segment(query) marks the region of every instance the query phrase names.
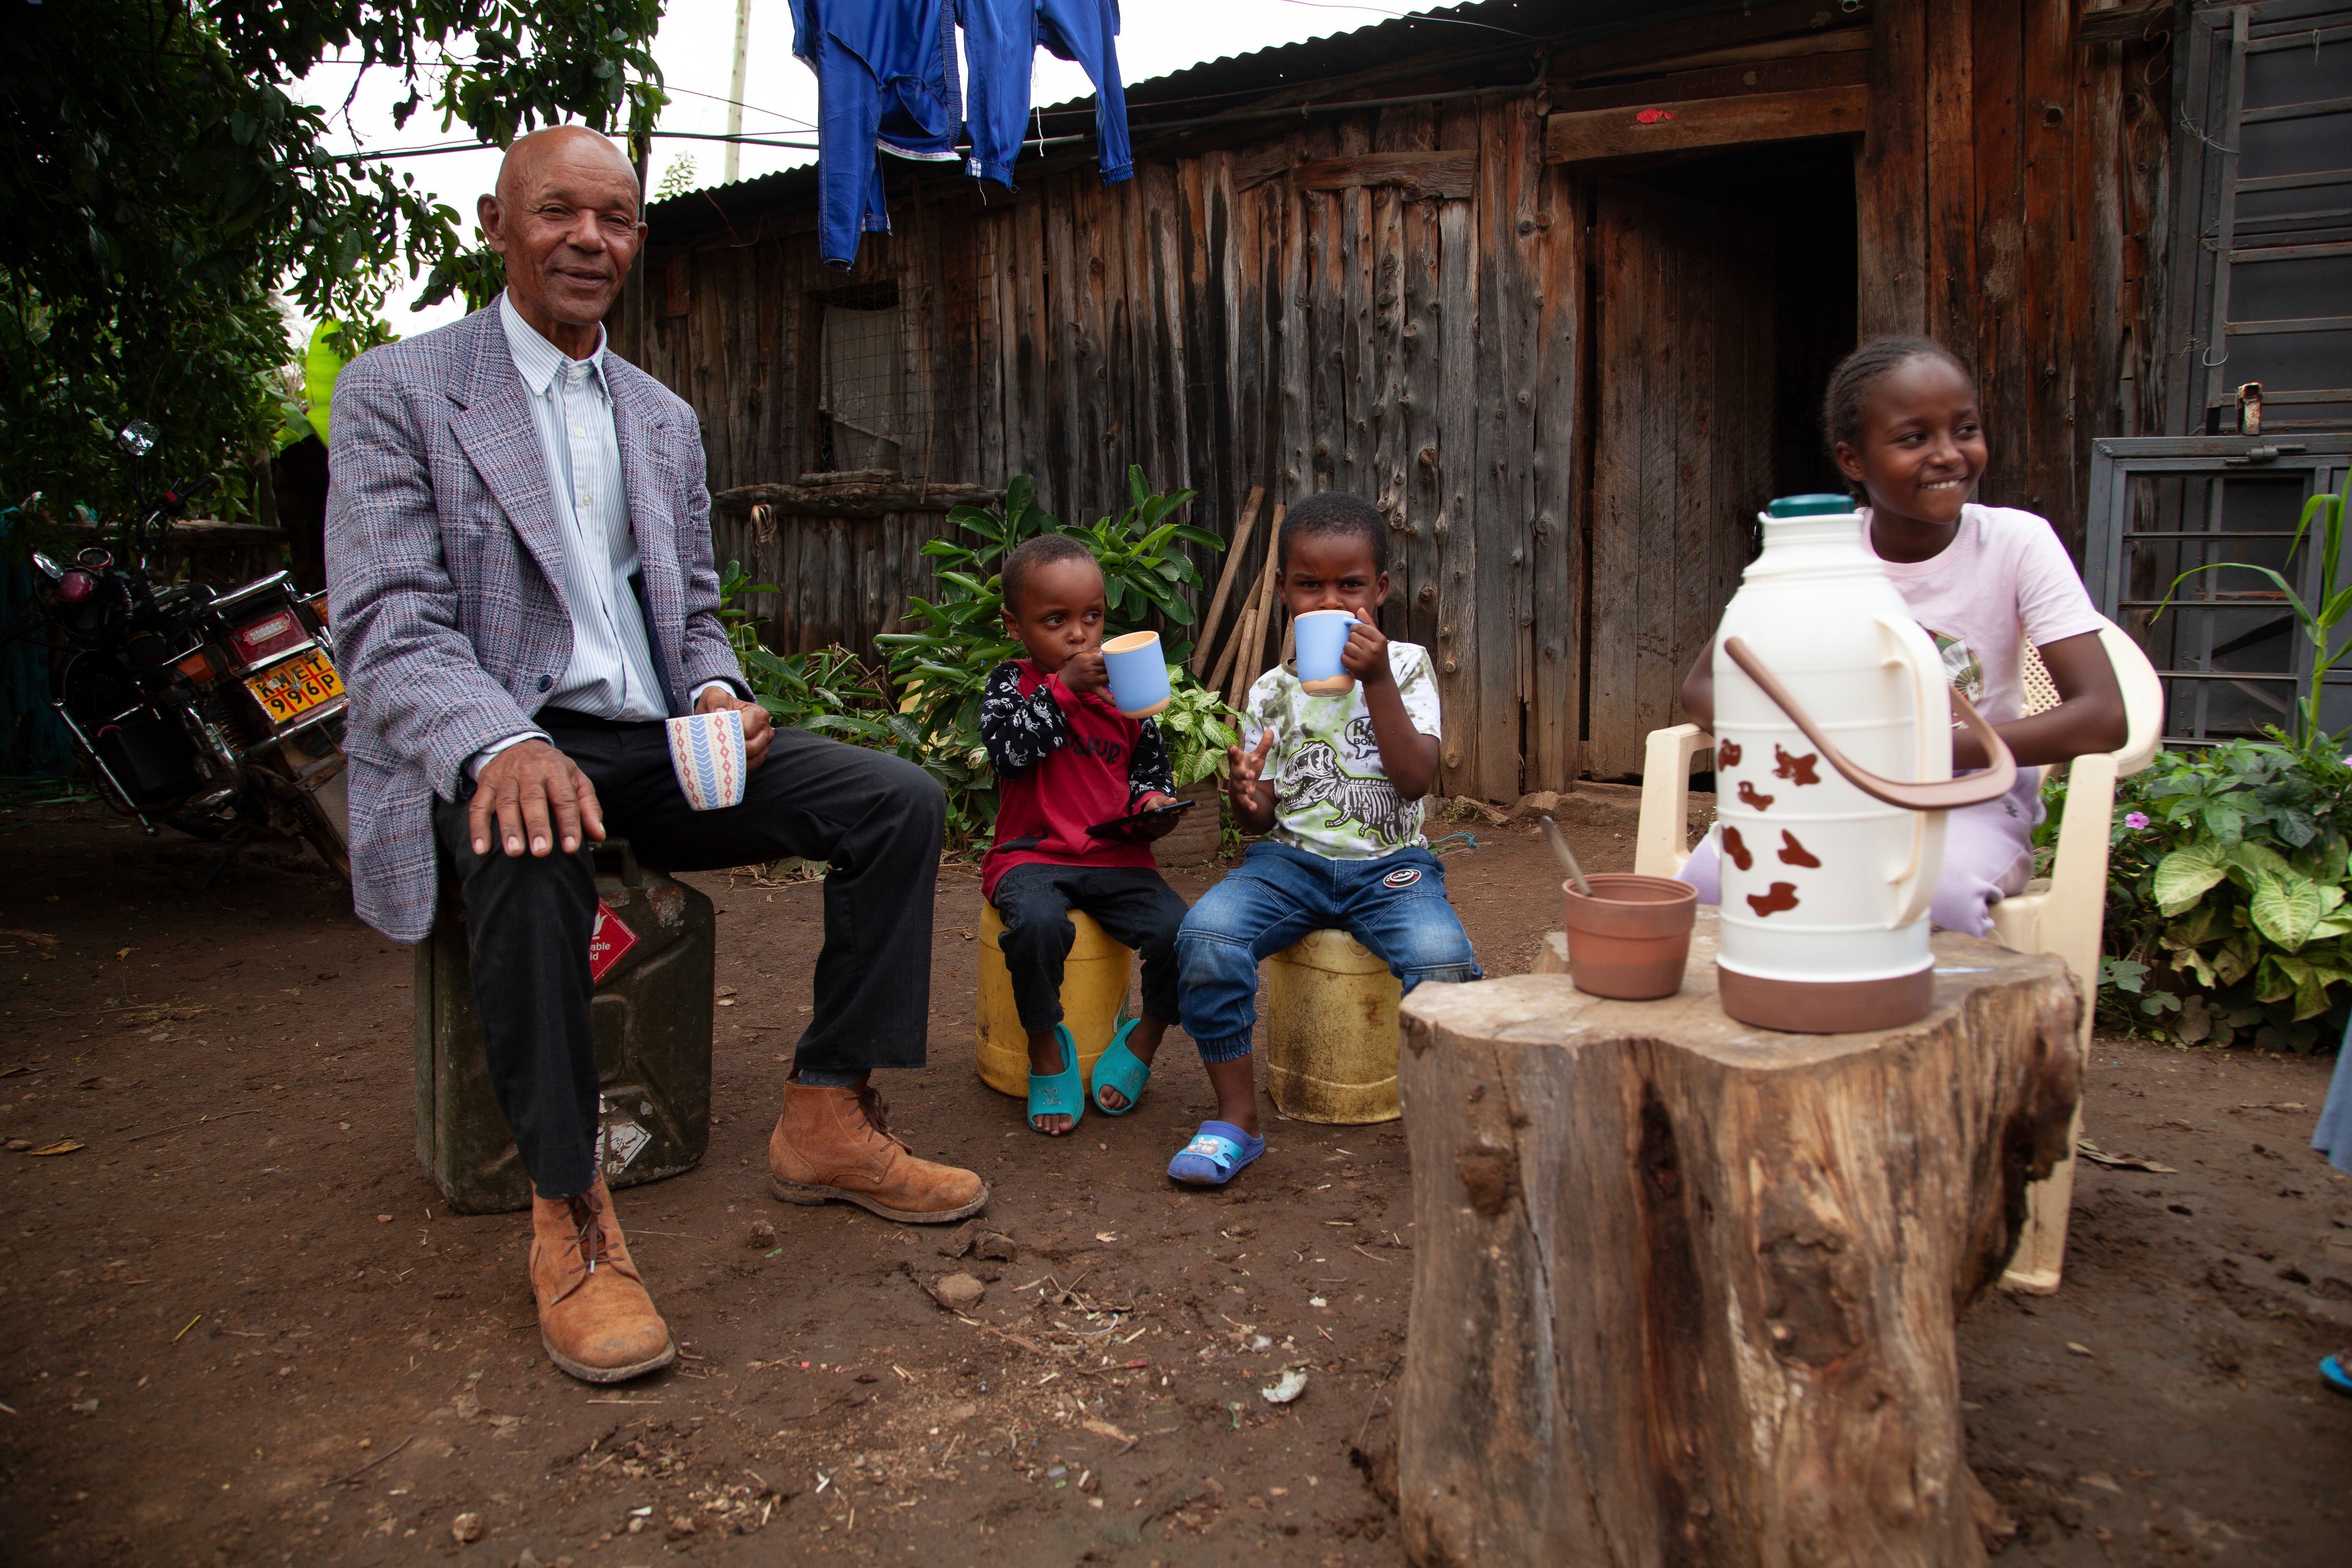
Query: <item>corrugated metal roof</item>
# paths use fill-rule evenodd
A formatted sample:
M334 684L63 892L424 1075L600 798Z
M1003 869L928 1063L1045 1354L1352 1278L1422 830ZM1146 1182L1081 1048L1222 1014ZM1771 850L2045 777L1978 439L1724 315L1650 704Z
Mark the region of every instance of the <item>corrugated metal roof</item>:
M1312 83L1363 75L1404 63L1424 61L1436 69L1456 59L1474 68L1502 65L1524 52L1527 63L1566 42L1583 42L1723 11L1748 9L1751 0L1667 0L1638 7L1619 0L1477 0L1383 21L1333 36L1214 59L1127 87L1131 132L1140 142L1155 121L1189 120L1248 106L1253 100ZM648 205L646 218L665 239L698 235L778 210L813 204L817 191L815 166L812 164L726 185L690 192ZM1092 95L1038 110L1045 117L1093 115Z
M1744 5L1742 0L1693 0L1637 7L1620 0L1479 0L1475 3L1437 7L1325 37L1208 61L1131 87L1127 90L1132 121L1140 107L1201 97L1272 93L1308 82L1354 75L1413 59L1523 48L1531 55L1570 38L1588 38ZM1091 110L1092 99L1048 107L1044 113Z

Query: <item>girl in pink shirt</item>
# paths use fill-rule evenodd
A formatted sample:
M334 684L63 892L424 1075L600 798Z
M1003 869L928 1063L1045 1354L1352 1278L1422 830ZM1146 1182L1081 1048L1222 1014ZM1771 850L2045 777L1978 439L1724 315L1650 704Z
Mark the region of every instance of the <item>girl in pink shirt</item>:
M1990 460L1974 379L1949 351L1925 338L1880 338L1858 347L1833 373L1824 403L1824 427L1833 459L1864 503L1865 538L1920 624L1932 634L1951 679L2003 738L2021 769L2017 787L1991 802L1949 813L1943 866L1930 916L1937 925L1982 936L1990 931L1990 904L2021 891L2032 870L2032 831L2042 817L2037 766L2123 745L2127 723L2118 682L2096 633L2103 623L2047 521L2027 511L1979 505L1969 499ZM2058 706L2031 718L2024 714L2022 649L2030 638L2063 699ZM1712 726L1712 645L1702 651L1681 689L1685 708L1701 727ZM1707 903L1720 900L1717 851L1712 833L1680 875ZM1989 761L1972 734L1955 731L1955 772L1983 768Z

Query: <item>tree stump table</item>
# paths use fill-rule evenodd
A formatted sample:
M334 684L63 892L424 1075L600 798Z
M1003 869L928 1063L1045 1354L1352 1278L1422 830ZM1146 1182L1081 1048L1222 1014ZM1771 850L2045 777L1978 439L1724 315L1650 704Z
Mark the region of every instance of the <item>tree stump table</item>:
M1682 992L1664 1001L1624 1004L1585 996L1561 972L1418 989L1403 1005L1400 1078L1413 1179L1414 1287L1398 1417L1400 1507L1411 1561L1432 1564L1887 1565L1978 1563L1984 1556L1971 1517L1955 1342L1957 1316L1998 1279L2023 1224L2025 1189L2062 1155L2080 1089L2075 988L2063 963L1949 933L1936 935L1935 1007L1918 1024L1881 1033L1821 1037L1757 1031L1726 1016L1716 999L1714 910L1703 910ZM1557 933L1545 967L1566 967Z

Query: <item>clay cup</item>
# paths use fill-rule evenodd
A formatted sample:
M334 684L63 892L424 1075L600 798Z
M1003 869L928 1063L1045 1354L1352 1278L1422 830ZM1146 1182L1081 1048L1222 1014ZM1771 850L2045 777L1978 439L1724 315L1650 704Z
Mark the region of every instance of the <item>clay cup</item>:
M1570 973L1575 987L1591 995L1622 1000L1650 1000L1672 995L1681 987L1696 915L1697 893L1694 887L1664 878L1607 873L1589 876L1592 897L1581 895L1571 881L1562 883Z

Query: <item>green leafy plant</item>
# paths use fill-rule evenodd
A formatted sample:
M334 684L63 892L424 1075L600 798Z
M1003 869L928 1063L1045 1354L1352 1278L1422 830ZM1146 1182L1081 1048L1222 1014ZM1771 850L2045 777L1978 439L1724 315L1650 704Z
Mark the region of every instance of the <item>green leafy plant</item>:
M2183 1043L2245 1041L2264 1048L2305 1051L2334 1044L2352 1010L2352 877L2347 877L2347 846L2352 844L2352 771L2332 743L2301 744L2276 731L2271 742L2235 741L2198 752L2160 752L2149 769L2120 784L2113 818L2099 1002L2101 1023ZM2064 807L2064 782L2055 779L2043 792L2052 810L2036 840L2053 846Z
M404 85L394 124L405 125L417 111L486 145L504 145L530 127L576 120L597 129L649 130L665 100L652 48L662 0L56 0L8 5L0 35L0 118L10 127L0 163L0 496L46 491L53 516L84 504L112 517L129 509L139 482L113 459L105 437L134 416L164 432L142 479L148 488L222 473L205 508L233 518L250 507L247 464L267 452L285 424L277 382L289 357L277 292L312 320L372 321L387 268L440 268L460 256L460 214L419 185L410 164L338 150L333 102L305 102L321 63L343 58Z
M996 813L995 782L979 729L979 707L989 672L1022 650L1003 630L1000 563L1007 553L1027 538L1061 531L1057 520L1034 504L1032 481L1022 475L1009 481L1003 507L958 507L949 520L973 540L939 539L923 547L938 563L935 597L911 597L907 616L914 629L877 636L887 659L887 684L842 648L780 657L760 644L755 617L740 601L776 588L753 583L737 562L722 572L720 616L757 698L777 721L896 753L928 771L948 792L950 842L966 843L990 831ZM1105 571L1108 636L1148 626L1160 631L1173 658L1189 657L1191 644L1168 642L1167 626L1190 626L1194 615L1179 590L1200 585L1199 574L1176 547L1181 542L1223 549L1219 536L1168 519L1196 492L1151 493L1139 468L1129 468L1129 508L1072 535L1086 542ZM1181 669L1171 667L1175 697L1161 717L1181 788L1217 769L1234 732L1221 704Z
M689 153L678 153L671 159L656 184L653 200L666 200L696 189L699 182L695 158Z
M917 757L950 787L951 812L984 831L994 816L994 789L979 729L979 706L990 671L1022 650L1002 627L1001 563L1018 543L1046 532L1066 531L1086 542L1105 574L1108 637L1144 628L1159 630L1168 656L1180 662L1190 656L1191 642L1171 640L1171 628L1192 625L1194 613L1179 590L1201 585L1200 574L1176 546L1191 542L1222 550L1224 542L1213 532L1168 520L1197 492L1151 493L1139 468L1129 468L1129 508L1085 530L1066 529L1034 502L1033 483L1026 475L1010 479L1002 507L959 507L949 520L971 539L934 539L922 548L938 561L936 597L910 597L908 615L913 629L877 635L904 719L922 742ZM940 769L950 764L971 770L966 783L950 783Z
M778 726L796 728L896 754L921 767L938 780L950 796L949 841L965 843L987 832L993 820L993 792L984 748L949 749L932 744L915 718L892 707L886 681L849 650L836 646L790 655L777 655L759 641L756 613L741 606L745 596L776 592L772 584L753 584L738 562L729 562L721 572L719 615L753 694Z
M2204 571L2243 570L2257 573L2274 584L2289 607L2298 629L2312 649L2313 666L2307 689L2296 705L2294 742L2305 748L2331 742L2320 722L2319 710L2326 675L2352 653L2352 631L2340 641L2334 640L2335 629L2352 616L2352 585L2338 587L2347 506L2352 503L2352 473L2348 473L2341 494L2317 494L2306 500L2285 555L2291 563L2316 519L2319 522L2320 581L2315 603L2307 605L2287 579L2273 568L2233 563L2210 563L2182 573L2175 578L2156 615L2159 617L2182 583Z
M1170 669L1171 698L1156 719L1169 752L1175 785L1181 791L1208 777L1224 775L1229 765L1225 749L1238 743L1240 726L1238 716L1226 707L1219 694L1202 686L1180 667L1171 666Z
M1202 586L1198 570L1174 545L1181 541L1222 552L1225 542L1212 531L1166 520L1198 494L1189 489L1164 495L1150 493L1140 468L1130 466L1128 474L1130 506L1118 517L1106 516L1086 530L1065 530L1087 542L1104 574L1106 584L1106 638L1146 628L1160 631L1170 660L1181 664L1193 651L1191 640L1171 636L1173 629L1192 626L1196 616L1180 590Z

